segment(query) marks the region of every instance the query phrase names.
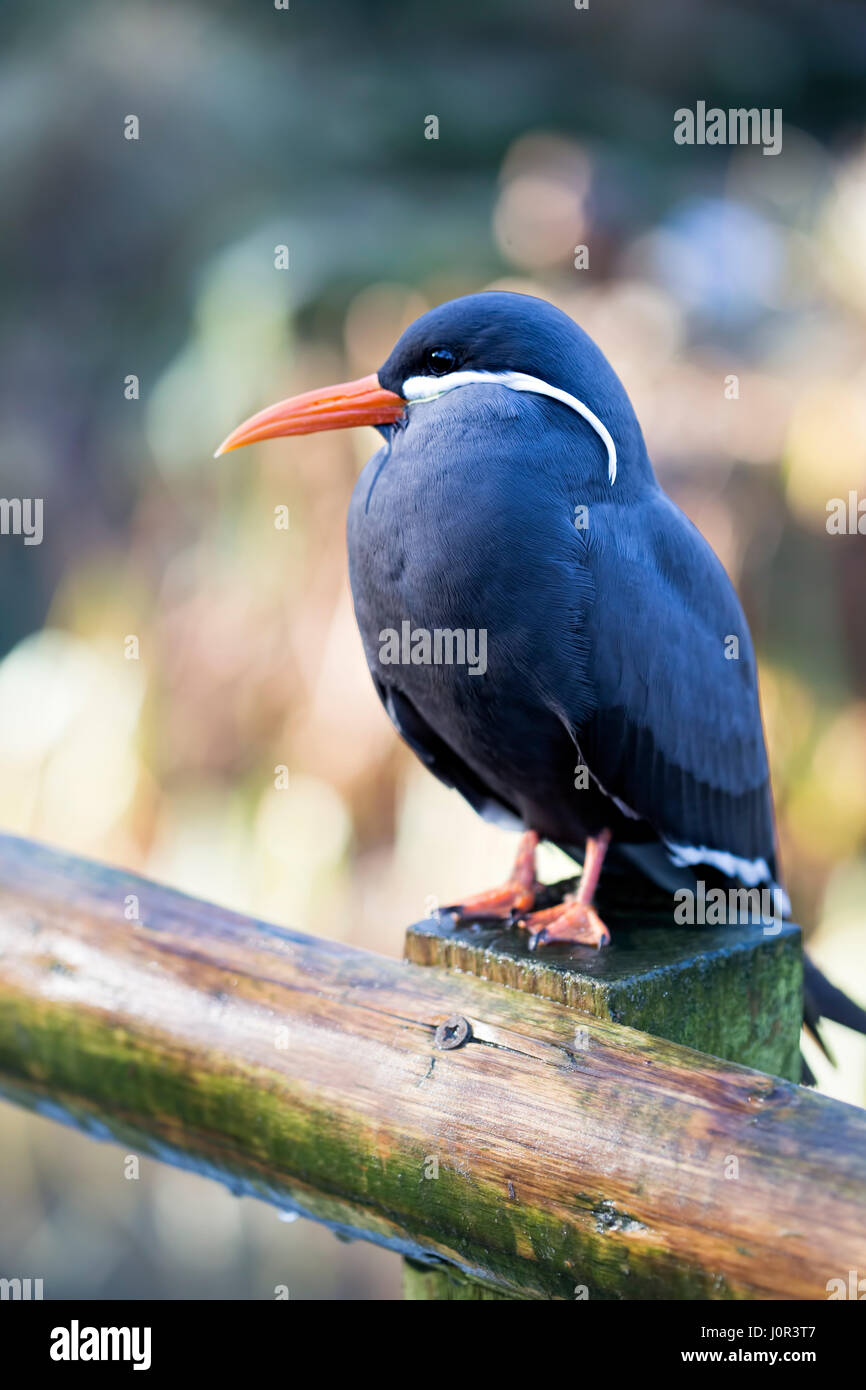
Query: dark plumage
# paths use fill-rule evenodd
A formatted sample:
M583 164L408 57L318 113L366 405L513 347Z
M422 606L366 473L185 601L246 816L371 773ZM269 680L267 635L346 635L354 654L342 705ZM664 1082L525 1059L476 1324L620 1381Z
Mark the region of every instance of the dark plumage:
M504 888L471 900L471 906L527 922L537 941L554 938L603 944L609 935L591 905L600 867L643 872L668 892L695 886L699 877L713 884L766 888L780 901L771 795L752 643L738 599L719 561L695 528L660 489L626 391L603 354L568 317L543 300L490 291L443 304L410 326L376 375L280 403L252 418L230 436L223 449L278 435L366 422L377 425L386 441L358 478L347 519L350 574L357 618L375 688L399 733L435 776L460 792L480 814L507 818L525 831L514 873ZM533 915L535 836L550 839L587 863L575 902ZM414 661L388 648L386 635L404 630L486 635L486 660ZM861 1028L866 1017L808 964L806 1018L827 1014Z
M424 373L425 354L440 341L455 353L457 370L519 370L575 395L605 422L617 445L617 478L611 486L604 443L589 425L560 401L491 384L467 385L412 408L402 420L384 429L387 443L369 462L354 491L348 525L350 572L357 617L375 685L400 733L437 776L460 791L478 811L507 810L542 836L574 850L604 826L612 830L611 860L632 859L665 887L692 882L661 849L662 840L764 862L768 870L749 881L770 883L775 875L773 816L752 646L744 616L726 574L704 539L658 487L627 393L599 349L569 318L541 300L493 292L469 297L428 313L408 330L378 374L383 385L400 395L405 380ZM487 629L487 675L477 678L464 666L381 665L379 633L405 619L422 628ZM589 769L589 787L575 790L575 766ZM739 641L739 660L724 656L731 635ZM575 507L587 507L586 529L575 527Z

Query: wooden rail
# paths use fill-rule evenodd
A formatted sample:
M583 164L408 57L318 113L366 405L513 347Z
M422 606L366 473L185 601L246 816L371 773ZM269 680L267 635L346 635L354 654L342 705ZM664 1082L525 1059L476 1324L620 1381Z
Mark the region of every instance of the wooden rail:
M0 836L0 1084L4 1095L134 1148L226 1180L233 1186L436 1265L438 1261L492 1290L523 1298L825 1298L827 1281L866 1268L866 1114L793 1085L488 980L397 960L265 925L135 877Z

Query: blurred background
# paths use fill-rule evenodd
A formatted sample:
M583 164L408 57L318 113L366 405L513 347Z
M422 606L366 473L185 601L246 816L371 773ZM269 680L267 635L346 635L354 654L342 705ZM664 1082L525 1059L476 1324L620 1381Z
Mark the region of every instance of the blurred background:
M571 0L439 0L439 4L292 0L289 10L228 0L57 5L7 0L0 12L0 303L0 497L44 497L44 543L0 537L0 828L134 869L230 907L397 955L405 926L428 908L503 877L514 845L428 776L397 741L369 681L348 595L343 521L356 474L379 440L372 430L283 441L213 461L213 448L245 415L281 396L376 369L407 322L443 298L498 285L549 297L594 335L629 389L662 483L717 549L743 599L760 654L762 691L787 886L820 965L866 1005L866 536L827 534L827 502L866 492L866 13L844 0L775 4L628 0L576 10ZM398 1298L400 1258L277 1214L203 1179L144 1162L139 1184L122 1180L122 1153L0 1104L0 1274L44 1276L46 1297L272 1297L277 1282L301 1298ZM783 108L783 152L675 145L673 111L696 104ZM866 1049L831 1027L838 1072L808 1054L824 1090L866 1103ZM139 117L139 139L123 138L128 116ZM275 246L288 247L289 269L275 268ZM276 507L288 507L289 529L274 527Z

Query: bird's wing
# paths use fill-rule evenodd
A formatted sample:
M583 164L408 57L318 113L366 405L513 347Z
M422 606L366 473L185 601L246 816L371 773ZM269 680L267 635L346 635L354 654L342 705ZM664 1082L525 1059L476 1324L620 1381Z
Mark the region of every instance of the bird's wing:
M380 676L371 668L371 675L378 694L393 725L404 741L434 776L449 788L457 790L482 817L509 828L522 828L522 823L513 807L506 805L437 733L433 730L408 697L395 686L383 682Z
M573 731L587 768L606 793L626 812L648 821L666 846L674 863L708 863L751 886L775 879L774 823L754 654L746 621L730 582L711 548L662 492L638 506L594 507L582 544L596 592L588 614L588 679L593 703Z

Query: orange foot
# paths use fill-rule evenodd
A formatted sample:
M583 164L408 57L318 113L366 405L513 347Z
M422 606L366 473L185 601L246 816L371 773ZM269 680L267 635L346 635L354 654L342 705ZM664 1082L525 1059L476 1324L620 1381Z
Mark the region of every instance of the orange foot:
M549 941L566 941L599 947L610 943L610 932L591 905L611 837L609 831L603 829L597 837L587 837L583 872L577 894L569 895L560 905L532 913L521 922L530 932L529 948L533 950Z
M498 918L507 920L517 914L526 913L531 910L540 886L535 877L535 855L538 843L538 835L533 830L522 834L511 876L501 887L479 893L468 898L452 909L462 918Z
M526 927L530 933L529 949L534 950L548 942L564 941L601 947L610 943L610 932L591 905L580 901L576 898L566 898L562 904L530 914L521 921L520 925Z

